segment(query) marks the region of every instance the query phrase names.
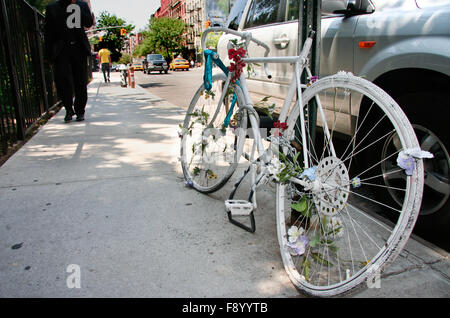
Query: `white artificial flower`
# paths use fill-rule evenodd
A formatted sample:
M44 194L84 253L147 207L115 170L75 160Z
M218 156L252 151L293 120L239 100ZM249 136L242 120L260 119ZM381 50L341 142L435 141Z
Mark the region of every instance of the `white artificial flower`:
M189 132L189 130L188 129L183 127L179 127L178 131L178 135L180 138L188 134Z
M281 162L278 158L274 157L271 161L268 166L268 170L271 175L273 175L276 180L278 180L278 177L281 171L285 168L285 164Z
M297 256L298 255L299 256L304 254L306 250L306 246L307 246L309 242L306 236L301 235L298 238L295 242L292 242L288 243L288 248L289 246L291 255Z
M289 238L289 242L293 243L304 233L304 229L302 227L298 228L297 226L291 226L288 231Z
M435 156L431 153L427 151L424 151L417 147L415 148L410 148L400 152L404 154L404 155L408 155L413 157L416 158L421 159L425 158L429 159L434 157Z

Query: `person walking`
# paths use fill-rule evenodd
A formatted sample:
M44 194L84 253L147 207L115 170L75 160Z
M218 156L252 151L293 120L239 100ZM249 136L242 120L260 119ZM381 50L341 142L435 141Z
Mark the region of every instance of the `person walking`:
M105 44L101 44L101 49L98 54L99 54L101 64L101 68L104 76L105 83L110 82L110 76L111 56L111 52L106 48Z
M70 122L75 114L77 122L85 119L85 109L88 98L87 90L88 78L88 67L87 58L91 56L91 51L90 44L84 29L92 26L94 22L94 18L87 3L80 0L59 0L50 4L46 7L46 11L44 31L44 36L46 56L54 67L55 82L58 95L66 111L65 122Z

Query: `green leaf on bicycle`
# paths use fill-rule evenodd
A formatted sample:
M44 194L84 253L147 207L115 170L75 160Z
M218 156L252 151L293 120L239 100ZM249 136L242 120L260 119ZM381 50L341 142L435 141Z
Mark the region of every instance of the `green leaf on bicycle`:
M331 267L335 266L330 262L322 258L319 253L312 252L311 254L314 261L320 264L325 265Z
M304 257L302 263L302 267L304 276L306 281L309 281L309 276L311 264L307 259L308 258Z
M269 109L264 109L265 114L272 120L273 120L273 117Z
M312 237L309 242L309 245L312 247L314 247L321 243L321 238L319 233L318 233Z
M307 201L305 197L304 196L301 200L295 203L291 204L291 208L298 212L305 212L308 207Z
M338 252L338 248L334 243L334 242L330 244L329 243L328 247L332 252L336 254Z
M311 210L312 205L309 199L305 197L302 197L301 200L295 203L291 204L291 208L296 211L299 212L305 217L311 218L312 216L312 208Z
M193 175L196 176L198 176L199 175L201 170L200 169L200 168L196 166L193 171Z

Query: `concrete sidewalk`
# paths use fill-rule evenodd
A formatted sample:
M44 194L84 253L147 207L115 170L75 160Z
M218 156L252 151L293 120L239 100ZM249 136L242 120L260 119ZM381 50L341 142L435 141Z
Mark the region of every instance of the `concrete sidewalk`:
M211 195L202 195L185 186L178 160L179 146L177 127L183 120L185 112L140 88L120 88L118 73L112 73L112 84L101 83L100 73L94 73L94 80L89 87L89 100L85 122L63 123L64 110L57 114L19 151L0 168L0 297L276 297L303 297L291 284L284 271L279 253L276 232L274 203L261 204L256 214L257 233L249 234L229 223L224 208L223 200L227 197L229 186ZM450 297L450 265L448 254L411 239L407 247L381 280L381 288L363 290L352 297ZM81 272L81 288L68 288L67 281L71 276L67 271L69 264L78 265Z

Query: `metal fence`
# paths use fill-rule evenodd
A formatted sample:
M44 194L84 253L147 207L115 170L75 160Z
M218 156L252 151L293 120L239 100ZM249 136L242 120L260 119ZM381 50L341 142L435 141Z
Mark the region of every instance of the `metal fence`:
M29 131L42 116L57 103L56 91L51 66L44 63L43 50L43 30L44 16L23 0L0 0L0 41L0 142L0 153L6 154L9 147L19 140L23 140Z

